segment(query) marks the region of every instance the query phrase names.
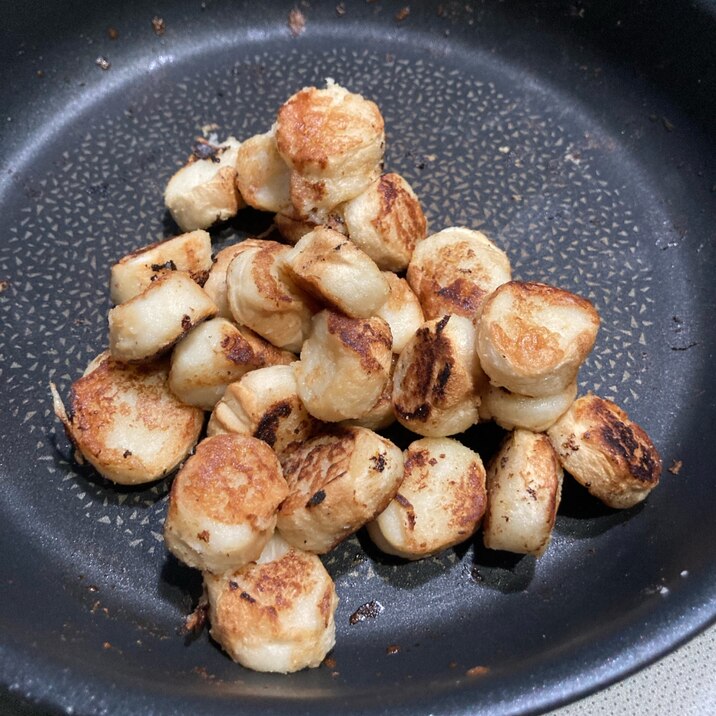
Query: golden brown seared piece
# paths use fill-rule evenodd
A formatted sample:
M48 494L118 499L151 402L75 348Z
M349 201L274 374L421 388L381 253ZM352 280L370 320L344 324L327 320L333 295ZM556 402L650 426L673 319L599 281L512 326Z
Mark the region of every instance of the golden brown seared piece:
M203 230L197 230L174 237L165 241L152 244L134 251L120 259L111 269L110 284L111 300L116 304L120 304L140 294L160 273L173 270L186 271L200 286L204 283L212 266L210 234Z
M175 556L189 566L218 574L230 569L236 569L258 558L275 529L277 509L288 493L278 459L268 445L258 439L235 434L215 435L200 442L194 455L189 458L173 481L164 528L164 540L167 547Z
M240 328L223 318L216 317L198 326L179 342L172 353L169 381L170 388L178 398L184 402L210 411L222 397L227 386L238 380L247 372L272 365L287 365L297 359L293 354L279 349L260 338L244 327Z
M386 302L389 294L389 286L384 276L373 261L342 234L325 227L320 227L302 237L286 256L286 266L291 276L298 286L316 298L326 306L355 318L367 318L376 314L377 310Z
M141 365L130 365L116 362L106 351L91 362L85 375L73 384L69 412L65 409L53 383L51 387L55 413L63 423L67 433L81 454L104 477L116 483L130 485L150 482L166 476L183 460L196 443L203 424L203 411L180 403L168 388L168 361L163 360Z
M484 420L493 420L502 427L508 430L522 428L536 432L542 432L548 429L558 418L564 414L575 400L577 393L577 385L576 380L564 390L554 395L538 397L527 396L511 392L504 388L494 386L488 382L481 391L480 418Z
M234 319L239 323L249 327L277 347L299 352L310 330L314 305L310 298L299 289L286 269L286 263L292 248L272 241L263 241L260 246L253 246L238 254L230 263L226 274L228 302Z
M388 325L381 318L354 319L329 311L322 311L314 317L311 334L304 344L300 361L294 366L299 396L309 412L318 419L333 422L361 417L372 409L381 394L390 375L392 338Z
M387 507L367 528L372 541L384 552L413 560L424 558L465 541L478 529L486 507L485 470L479 455L455 440L448 438L424 438L412 443L404 454L404 477L397 494Z
M385 429L395 422L395 414L392 403L393 376L398 355L393 354L391 364L390 374L380 395L370 410L359 418L346 420L339 423L342 425L351 425L363 427L376 431Z
M430 236L416 246L407 271L407 280L419 299L427 320L447 314L461 315L475 320L486 297L500 285L511 279L511 268L508 256L481 232L459 227L450 227Z
M171 271L161 274L141 293L128 301L111 309L108 315L110 352L115 359L127 362L139 362L151 359L168 350L195 326L217 314L217 308L201 287L196 284L188 274L178 271Z
M231 262L237 255L250 248L262 246L264 242L259 239L246 239L238 243L229 246L223 249L216 255L203 288L218 308L218 316L233 320L228 300L226 278L227 270Z
M348 233L352 241L375 261L381 270L403 271L407 268L417 244L426 237L427 223L419 200L406 180L397 173L383 175L360 195L343 205L342 209Z
M488 467L487 476L488 507L483 525L483 538L485 546L491 549L541 556L549 545L560 501L563 473L557 457L547 436L519 429L509 435Z
M660 455L647 434L641 427L629 419L627 414L614 403L591 393L576 400L566 414L548 430L548 435L564 469L568 472L593 495L609 506L618 509L629 508L642 501L659 482L662 466Z
M278 531L294 546L316 553L326 553L341 541L382 512L396 493L403 476L403 457L401 452L392 442L368 429L359 427L337 427L302 444L295 444L281 456L284 475L289 487L290 495L281 506L278 519Z
M299 397L293 369L290 365L278 365L259 369L246 374L238 381L228 386L223 396L214 409L207 429L209 435L227 432L253 436L264 441L279 454L292 443L307 440L320 423L307 412Z
M257 671L286 673L319 666L336 641L334 615L338 602L334 584L318 557L291 547L275 534L257 562L219 576L204 573L205 592L208 598L211 635L234 660L243 666Z
M261 211L280 212L290 210L291 205L290 192L290 170L280 155L276 144L274 127L268 133L256 135L244 141L238 151L236 167L238 187L242 197L248 205Z
M173 175L167 185L164 196L165 204L176 222L183 231L191 231L197 229L206 229L216 222L231 218L245 205L239 193L236 182L237 177L236 162L240 144L235 138L229 137L221 145L215 146L205 142L197 144L198 152L194 153L186 164Z
M290 243L295 245L302 237L316 229L318 224L308 220L295 217L291 211L287 213L277 213L274 217L274 226L285 240ZM321 219L321 225L336 231L341 234L347 235L347 231L339 206Z
M512 392L535 397L554 395L563 391L575 380L580 366L594 345L600 321L597 311L588 300L559 288L539 283L512 281L498 288L485 302L478 325L477 348L483 369L494 385L504 387Z
M276 128L276 140L279 152L291 169L290 184L291 201L300 216L307 218L319 217L340 204L357 196L379 177L384 148L384 121L376 104L328 80L326 89L307 87L294 94L279 109Z
M394 354L400 354L409 341L415 334L425 320L419 301L411 289L406 280L399 277L394 273L385 271L383 275L388 283L390 291L386 302L376 311L376 315L384 319L389 325L393 339L392 349Z
M478 420L479 392L485 379L475 351L475 330L471 321L461 316L445 316L426 323L418 330L399 356L393 380L393 405L398 421L413 432L430 437L442 437L464 431Z

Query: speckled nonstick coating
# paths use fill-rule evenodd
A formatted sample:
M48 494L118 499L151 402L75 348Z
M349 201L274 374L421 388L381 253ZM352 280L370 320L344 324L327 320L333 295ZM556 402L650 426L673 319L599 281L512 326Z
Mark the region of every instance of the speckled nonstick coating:
M2 4L0 36L0 286L0 403L2 407L0 471L0 708L20 713L49 710L83 714L532 713L591 691L654 659L712 621L716 613L716 522L713 518L714 406L713 354L715 185L714 146L716 25L713 4L677 2L476 3L388 2L299 3L307 24L297 38L286 27L291 3L126 2L109 9L87 2ZM233 664L206 636L188 640L179 630L200 589L199 575L168 557L160 538L169 480L145 489L116 489L76 462L50 406L49 380L64 393L106 341L108 266L126 251L176 232L162 205L162 189L206 123L242 138L269 127L279 104L297 89L329 77L378 101L387 126L387 168L404 173L422 199L433 231L455 223L483 229L509 253L517 278L551 282L591 298L604 319L595 350L581 374L581 386L621 403L652 435L665 460L664 481L643 506L624 512L608 511L568 482L552 546L541 561L487 552L477 541L416 565L380 557L360 533L324 559L340 593L337 642L330 665L286 677L251 673ZM266 226L266 218L249 211L213 233L216 247ZM497 431L479 426L464 437L467 444L488 453ZM350 625L349 616L372 599L385 608L377 617ZM164 35L151 28L154 14L164 19Z

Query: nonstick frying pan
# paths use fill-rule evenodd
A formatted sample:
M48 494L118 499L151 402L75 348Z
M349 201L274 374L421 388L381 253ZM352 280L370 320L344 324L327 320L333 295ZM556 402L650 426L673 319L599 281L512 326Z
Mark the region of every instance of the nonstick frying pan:
M218 0L111 4L79 1L2 3L0 35L0 215L3 219L0 252L0 384L2 412L0 463L0 683L17 709L85 714L192 713L534 713L595 690L657 658L712 622L716 614L716 521L712 518L715 414L713 364L716 84L716 4L703 2L416 2L225 2ZM427 561L405 565L378 555L360 533L324 560L339 586L338 643L327 666L289 676L250 673L230 662L205 634L190 639L179 629L202 589L197 575L167 556L160 537L168 484L117 490L77 463L50 409L48 382L53 379L64 393L106 341L107 267L127 251L177 232L161 203L163 186L207 124L242 138L268 128L280 103L300 87L328 77L377 100L387 121L387 167L405 174L423 200L433 231L454 224L483 229L510 254L517 277L554 283L593 299L604 320L595 351L581 374L581 385L621 404L651 435L664 457L664 481L643 506L624 512L608 511L567 482L552 546L541 561L485 551L480 539ZM266 216L248 212L213 232L216 248L267 226ZM487 454L499 435L488 426L477 426L462 439ZM384 607L377 617L350 624L349 615L373 599ZM301 11L306 26L288 29L290 10Z

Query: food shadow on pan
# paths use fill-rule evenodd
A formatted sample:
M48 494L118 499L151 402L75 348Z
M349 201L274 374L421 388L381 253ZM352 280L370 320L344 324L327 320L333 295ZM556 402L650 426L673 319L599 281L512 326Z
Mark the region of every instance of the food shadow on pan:
M171 602L181 613L186 615L187 621L183 624L178 624L177 628L187 645L199 638L203 630L204 624L200 601L203 594L203 580L201 571L186 566L170 553L168 553L162 566L158 581L158 592L163 601ZM190 620L193 615L196 620L193 625Z
M465 569L469 578L480 586L506 594L526 591L534 577L536 560L532 555L524 555L498 550L488 549L482 544L482 532L478 532L473 542L472 564L465 564Z
M640 503L630 509L620 510L610 508L594 497L582 486L568 474L565 473L560 504L554 529L557 534L575 539L586 539L595 537L627 522L638 514L643 509L644 503Z

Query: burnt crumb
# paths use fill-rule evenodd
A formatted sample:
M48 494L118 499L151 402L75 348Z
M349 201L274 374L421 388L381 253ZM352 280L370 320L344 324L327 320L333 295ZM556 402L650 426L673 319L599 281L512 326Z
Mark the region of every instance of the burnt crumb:
M166 30L166 26L165 22L162 17L155 16L151 22L152 28L155 35L160 36L164 35Z
M257 600L248 593L244 591L243 590L240 594L240 598L250 603L250 604L254 604Z
M404 6L395 13L395 17L396 21L401 22L409 16L410 12L410 6Z
M197 666L193 668L193 672L202 678L211 681L215 681L217 677L209 672L206 667L202 666Z
M319 490L313 494L306 504L306 508L314 507L320 504L325 500L326 494L324 490Z
M486 675L490 671L488 667L483 666L479 665L481 666L476 666L469 669L465 672L467 676L471 677L482 676Z
M352 626L367 619L376 619L384 610L383 604L375 600L372 600L362 605L350 616L349 621Z
M201 532L197 533L197 539L198 539L206 543L210 542L210 534L208 530L202 530Z
M115 27L111 26L107 28L107 35L110 40L117 40L119 36L119 32L118 31Z
M334 657L326 657L323 662L323 665L327 667L329 669L335 669L337 663Z
M386 464L386 457L385 453L379 452L377 455L371 456L370 460L372 465L372 469L378 472L382 472L385 468Z
M107 641L104 641L102 647L106 650L111 649L112 647L111 643Z
M151 264L151 270L155 272L160 272L158 271L165 270L176 271L177 268L173 260L170 259L163 264Z
M683 461L674 459L672 463L668 470L671 474L675 475L679 474L683 466Z
M10 281L8 280L0 280L0 293L2 293L7 290L10 286Z
M399 645L395 644L390 644L386 649L386 653L389 655L393 655L399 653L400 649Z
M95 63L100 69L104 71L109 70L111 66L111 62L107 58L103 56L98 56L95 61Z
M131 450L127 449L123 452L123 458L125 458L125 459L129 457L133 454Z
M198 634L204 627L207 621L208 615L208 601L205 595L202 595L194 611L185 618L183 631L187 634Z
M236 591L237 590L239 585L235 581L231 580L230 580L228 585L230 590L232 591Z
M298 8L294 8L289 12L288 19L288 25L290 32L293 37L297 37L305 30L306 20L302 12Z
M190 316L185 314L184 316L183 314L181 321L181 325L184 331L188 331L192 326L192 322Z

